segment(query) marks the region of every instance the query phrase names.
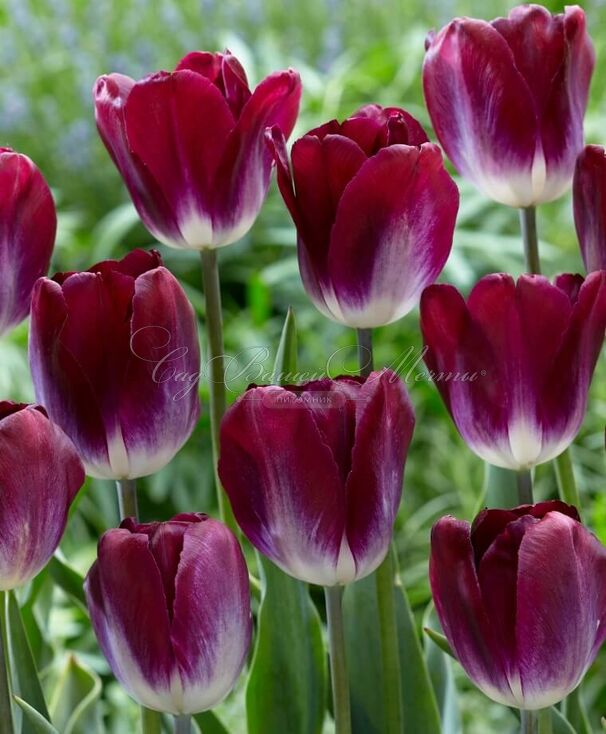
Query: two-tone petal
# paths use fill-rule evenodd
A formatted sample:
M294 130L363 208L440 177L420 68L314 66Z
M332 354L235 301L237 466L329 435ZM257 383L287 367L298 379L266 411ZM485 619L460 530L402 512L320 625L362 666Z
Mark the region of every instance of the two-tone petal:
M606 152L602 146L588 145L583 151L577 160L573 184L574 219L582 257L587 272L606 269Z

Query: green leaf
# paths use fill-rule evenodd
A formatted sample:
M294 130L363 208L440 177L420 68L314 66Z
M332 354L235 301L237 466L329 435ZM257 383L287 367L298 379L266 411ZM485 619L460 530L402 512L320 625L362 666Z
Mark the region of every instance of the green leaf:
M577 734L571 724L557 708L553 707L551 709L551 716L552 734Z
M44 718L50 722L50 718L30 646L25 631L19 607L14 592L7 592L7 623L9 630L9 643L13 688L14 692L25 701ZM28 719L24 718L22 728L22 734L28 734L35 731Z
M484 507L495 508L493 507L510 508L519 505L518 496L517 479L514 471L494 466L487 463L485 465L485 478L483 490L479 505L476 509L476 514Z
M375 577L372 575L346 587L344 597L344 621L352 707L352 734L384 734L386 729L382 685L382 671L380 661L380 643L377 625L378 609ZM402 588L396 584L395 594L402 676L402 698L405 730L417 734L441 734L439 711L408 600Z
M84 608L86 608L86 602L83 588L84 578L63 559L57 553L51 559L47 567L49 573L56 585L69 596L80 604Z
M582 698L580 685L575 690L570 693L564 701L562 705L562 712L569 722L574 730L579 734L592 734L593 731L588 719L585 707Z
M425 640L425 657L431 681L436 697L442 724L442 734L459 734L462 730L461 716L458 704L458 696L452 666L451 651L447 641L437 630L439 625L434 606L429 604L423 618L424 629L427 636ZM446 641L446 653L441 643Z
M229 732L215 714L211 711L207 711L193 716L193 719L198 725L202 734L229 734Z
M424 632L444 653L448 654L451 658L456 659L456 658L448 642L448 641L444 635L429 627L424 627Z
M287 377L296 373L297 357L297 346L296 323L294 312L289 306L283 327L274 365L273 380L276 384L284 384L293 380Z
M43 716L25 701L14 694L13 698L23 712L23 721L28 723L29 731L33 732L33 734L59 734L58 730Z
M102 688L101 681L97 674L84 665L75 656L70 655L61 671L52 695L50 707L53 721L63 734L93 734L101 731L99 714L96 704L100 697Z
M263 592L258 619L257 641L246 690L246 705L249 734L320 734L323 724L326 696L326 659L319 615L309 596L307 585L288 576L259 554L259 566L262 572Z

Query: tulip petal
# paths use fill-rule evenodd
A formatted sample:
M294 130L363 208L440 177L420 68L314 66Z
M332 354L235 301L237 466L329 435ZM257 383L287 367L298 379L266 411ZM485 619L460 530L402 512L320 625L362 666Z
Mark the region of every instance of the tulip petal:
M175 658L171 644L169 620L160 572L148 547L148 535L131 533L127 528L107 531L99 542L98 560L90 570L85 583L85 588L90 615L99 644L115 675L130 695L147 707L164 712L181 713L175 703L181 696L181 683L176 673Z
M247 568L240 548L233 534L219 522L206 519L188 526L183 536L183 546L175 583L174 615L170 635L184 690L183 713L194 713L212 708L221 701L233 687L245 663L252 635L252 622Z
M577 159L573 185L574 219L584 264L588 273L597 270L606 269L606 150L600 146L588 145Z
M351 461L351 471L346 484L347 508L347 539L356 564L356 575L358 579L372 572L384 559L391 541L394 523L402 493L404 465L414 426L414 410L404 384L392 371L372 372L360 389L356 403L355 436Z
M345 528L345 495L338 468L330 448L323 440L310 409L292 393L280 388L252 388L228 410L222 422L219 472L239 525L253 545L285 571L302 580L323 585L333 585L338 582L338 560Z
M334 302L327 302L335 318L358 328L367 328L391 322L403 316L417 303L423 288L433 282L441 271L450 252L458 204L458 190L443 166L440 150L432 144L424 144L420 148L393 144L366 161L345 190L339 204L331 238L328 266L335 293Z

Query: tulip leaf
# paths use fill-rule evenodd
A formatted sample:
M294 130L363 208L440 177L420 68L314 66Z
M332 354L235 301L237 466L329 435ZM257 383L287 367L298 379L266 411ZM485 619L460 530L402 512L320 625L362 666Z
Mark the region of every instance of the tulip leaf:
M229 734L229 732L215 714L211 711L207 711L193 716L193 719L198 725L202 734Z
M50 718L30 645L25 630L19 607L14 592L7 593L7 624L9 631L9 643L11 667L13 683L13 691L44 718L50 722ZM29 719L23 718L22 734L28 734L35 731L29 723Z
M506 508L516 507L519 504L516 472L486 463L484 485L479 505L474 515L484 507L495 508L493 507Z
M570 693L564 701L562 705L562 713L570 723L573 729L579 734L592 734L592 728L588 720L586 711L581 694L581 686L578 686L575 690Z
M64 592L83 607L86 608L86 602L83 588L84 578L74 569L66 563L66 561L57 554L51 559L47 567L49 573L56 585Z
M571 724L557 708L551 706L551 722L552 734L577 734Z
M319 615L309 596L307 585L288 576L269 561L259 555L259 566L262 572L263 592L258 618L257 640L246 691L246 705L249 734L320 734L323 725L326 694L326 660Z
M383 734L386 730L384 704L381 681L382 677L380 643L377 624L378 616L378 606L375 575L349 585L344 592L344 621L352 707L352 734ZM439 710L425 661L408 599L401 586L395 584L394 589L399 636L399 643L402 677L402 701L404 720L407 730L416 734L441 734Z
M58 730L43 716L25 701L16 695L12 697L21 709L23 713L24 721L28 721L28 730L35 734L59 734Z
M285 320L275 360L273 375L273 381L277 384L281 384L292 382L297 363L297 347L296 324L294 312L289 306Z
M52 695L50 707L53 721L63 734L93 734L101 730L99 714L96 704L100 697L102 688L101 681L97 675L74 656L70 655L61 671Z
M450 646L446 637L442 634L428 627L424 627L424 632L444 653L448 654L451 658L456 659L456 657L453 652Z

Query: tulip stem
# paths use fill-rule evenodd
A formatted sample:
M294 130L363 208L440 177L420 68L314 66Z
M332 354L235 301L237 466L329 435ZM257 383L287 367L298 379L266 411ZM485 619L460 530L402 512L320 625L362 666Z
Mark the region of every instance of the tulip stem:
M531 470L521 470L517 472L518 499L520 504L533 504L533 491Z
M191 734L191 715L181 715L179 716L175 716L174 729L174 734Z
M540 274L541 272L536 221L536 208L533 206L520 209L520 223L524 247L525 259L527 272L534 274Z
M560 497L565 503L575 506L580 511L580 498L575 479L573 467L570 454L570 449L566 449L563 453L558 456L554 461L556 476Z
M136 480L132 479L122 479L116 481L120 519L122 520L128 517L133 517L138 521L138 512L137 493Z
M357 329L358 349L358 359L361 377L367 377L371 373L374 367L374 362L372 338L372 329Z
M536 711L521 710L521 734L537 734L537 724L538 720Z
M10 734L14 732L13 724L10 685L9 660L6 635L8 630L8 626L5 622L5 615L3 611L0 615L0 723L0 732ZM0 591L0 604L4 611L8 599L7 592Z
M233 531L237 528L230 505L223 491L218 474L219 444L220 426L226 407L226 392L224 366L224 352L222 310L220 284L217 253L215 249L202 249L201 254L202 277L205 301L205 313L208 353L210 413L212 448L216 491L220 517Z
M351 719L349 686L345 650L342 605L343 588L338 586L325 588L327 623L329 643L331 676L333 699L333 706L335 722L335 734L351 734Z

